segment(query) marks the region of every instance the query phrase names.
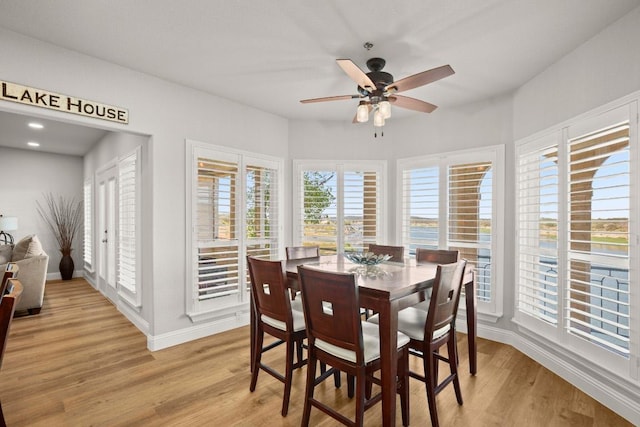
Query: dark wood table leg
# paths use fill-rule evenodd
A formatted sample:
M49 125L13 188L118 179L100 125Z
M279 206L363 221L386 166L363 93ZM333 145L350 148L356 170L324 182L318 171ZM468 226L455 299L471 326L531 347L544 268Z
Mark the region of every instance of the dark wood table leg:
M397 364L397 319L398 307L396 302L392 302L389 306L380 310L379 315L381 366L382 402L383 427L395 426L396 410L396 386Z
M477 308L476 291L475 276L474 272L471 272L471 280L465 283L465 298L467 319L468 346L469 358L469 367L471 375L475 375L477 371Z

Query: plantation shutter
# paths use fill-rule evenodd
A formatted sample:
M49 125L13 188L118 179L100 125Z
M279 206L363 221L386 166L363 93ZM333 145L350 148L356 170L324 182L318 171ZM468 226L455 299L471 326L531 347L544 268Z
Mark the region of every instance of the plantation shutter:
M439 229L440 225L439 202L439 170L437 166L404 170L402 174L402 242L405 247L409 247L409 253L414 256L416 247L422 247L436 249L439 245Z
M92 182L90 178L84 182L83 190L84 202L84 223L83 258L85 267L91 270L93 267L93 251L92 232L93 234L92 225L93 216L92 205Z
M630 180L629 125L628 119L621 122L614 122L585 132L584 126L569 128L568 153L568 204L569 208L568 253L568 299L565 311L566 328L571 335L577 336L624 356L629 357L630 298L629 281L629 234Z
M548 140L536 141L532 147L525 147L517 156L517 196L518 260L518 310L556 327L558 320L558 237L559 191L558 146L553 137Z
M118 166L119 182L118 194L119 198L118 239L118 286L133 294L137 294L137 281L138 242L138 216L140 191L139 186L139 148L132 153L121 159Z
M493 203L492 199L493 189L493 178L492 161L483 162L449 165L448 170L448 248L460 250L460 257L475 265L475 271L477 283L478 301L492 301L491 271L492 257L491 251Z
M383 162L359 162L347 163L294 161L295 174L298 178L294 186L294 216L296 220L294 227L294 244L307 246L319 245L321 254L325 255L351 251L365 251L370 243L385 244L383 217L384 200L382 192L385 166Z
M197 157L197 189L195 234L197 243L197 273L195 278L197 290L197 300L201 301L217 298L225 302L229 300L236 301L239 293L239 248L237 223L238 219L238 207L236 202L239 174L238 156L228 156L216 155L216 158L201 156Z
M344 188L343 193L344 205L343 212L344 224L342 228L344 232L344 251L363 251L367 248L369 243L376 243L378 238L378 222L379 213L377 199L377 190L379 186L379 174L375 171L368 172L352 171L345 171L343 175Z
M303 182L299 187L302 192L297 195L301 205L299 221L301 234L299 239L302 246L316 245L320 246L321 254L335 254L338 249L338 220L337 216L338 188L338 175L336 170L303 170L299 178Z
M245 243L246 255L269 260L278 259L279 249L280 222L279 213L278 172L277 168L263 165L259 162L249 160L249 163L245 170L246 199L245 224ZM250 281L247 268L245 284L249 287Z

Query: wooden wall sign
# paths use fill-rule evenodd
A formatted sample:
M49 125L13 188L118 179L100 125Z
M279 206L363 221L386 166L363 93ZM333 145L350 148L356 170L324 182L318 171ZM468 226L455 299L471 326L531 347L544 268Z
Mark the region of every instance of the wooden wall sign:
M1 87L0 96L0 100L4 100L24 104L55 110L111 121L124 124L128 124L128 110L118 107L47 91L0 80Z

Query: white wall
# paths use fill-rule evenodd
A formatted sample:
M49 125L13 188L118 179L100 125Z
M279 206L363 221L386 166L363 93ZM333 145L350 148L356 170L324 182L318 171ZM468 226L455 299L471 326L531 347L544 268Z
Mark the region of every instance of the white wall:
M150 234L144 241L142 251L150 259L143 264L143 288L153 287L153 301L154 315L149 328L149 345L159 347L158 340L175 338L174 343L180 342L179 334L197 326L198 334L205 335L213 330L205 325L194 325L185 314L185 138L286 158L288 146L288 127L285 119L243 105L174 84L77 53L0 29L0 55L3 59L2 77L9 81L118 106L129 109L130 125L122 125L1 101L0 108L14 112L21 112L93 126L151 135L148 158L151 165L148 178L152 184L151 194L142 210L143 219L152 223ZM80 189L82 181L82 174L77 180Z
M517 90L514 97L514 136L516 140L552 126L636 91L640 89L640 49L638 45L640 38L640 7L635 9L564 57Z
M0 147L0 214L7 216L14 216L18 218L18 230L12 233L16 243L23 237L32 234L37 234L50 258L48 268L50 278L60 278L58 265L61 258L59 247L50 229L37 211L37 202L46 210L45 194L50 193L55 197L62 196L68 199L73 198L77 201L82 201L82 157L45 153L34 150L25 150ZM77 271L82 271L82 251L83 231L81 227L73 245L72 257Z

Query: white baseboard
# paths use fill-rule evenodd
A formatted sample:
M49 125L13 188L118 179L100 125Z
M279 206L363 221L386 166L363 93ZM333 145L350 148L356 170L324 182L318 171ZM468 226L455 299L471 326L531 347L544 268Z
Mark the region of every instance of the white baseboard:
M149 323L141 316L139 311L134 308L124 301L119 301L117 305L117 309L132 323L142 332L147 336L149 336Z
M147 346L150 351L160 350L166 348L226 331L240 327L245 326L249 324L249 313L245 312L236 316L230 316L222 319L193 326L164 334L147 336Z

